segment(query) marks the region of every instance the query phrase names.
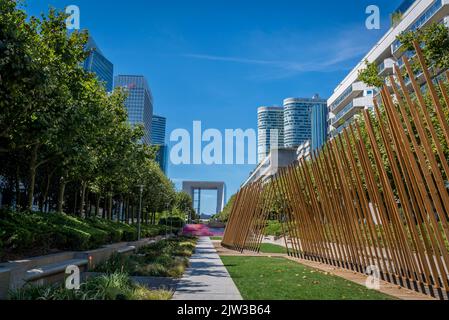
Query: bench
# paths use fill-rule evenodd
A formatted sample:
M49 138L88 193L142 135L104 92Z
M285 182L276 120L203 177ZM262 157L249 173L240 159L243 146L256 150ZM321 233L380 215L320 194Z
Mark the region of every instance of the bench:
M59 274L64 273L68 266L74 265L78 267L87 267L88 263L88 259L73 259L69 260L66 260L62 262L46 265L42 266L38 268L27 270L24 279L27 282L31 282L49 277L55 275Z

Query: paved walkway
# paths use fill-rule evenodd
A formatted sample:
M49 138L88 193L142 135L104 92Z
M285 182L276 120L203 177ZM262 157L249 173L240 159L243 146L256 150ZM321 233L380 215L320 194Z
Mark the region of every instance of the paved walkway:
M195 253L190 260L190 266L178 284L172 300L243 300L237 288L217 253L209 237L201 237L198 241Z

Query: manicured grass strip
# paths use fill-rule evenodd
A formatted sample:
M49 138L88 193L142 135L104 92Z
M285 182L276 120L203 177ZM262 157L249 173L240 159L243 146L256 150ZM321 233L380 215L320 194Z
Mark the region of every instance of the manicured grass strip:
M215 237L210 237L211 240L221 240L224 238L217 236Z
M332 275L306 267L297 263L284 258L268 257L245 257L223 256L221 258L242 295L245 300L388 300L393 298L376 291L368 289L362 286Z
M285 247L278 245L267 243L262 243L261 245L260 252L263 253L270 253L283 254L287 254L287 250Z

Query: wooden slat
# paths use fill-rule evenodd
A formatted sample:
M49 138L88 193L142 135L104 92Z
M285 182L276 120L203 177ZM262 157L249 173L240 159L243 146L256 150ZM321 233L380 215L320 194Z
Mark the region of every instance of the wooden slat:
M447 185L449 178L449 167L444 149L449 141L449 126L446 115L449 109L449 98L448 85L441 79L438 83L438 90L432 79L419 46L415 44L418 62L421 66L428 89L428 100L423 94L414 76L410 62L404 57L405 68L410 77L412 92L407 86L399 68L395 66L396 76L389 76L389 86L381 88L380 101L374 100L374 113L367 110L362 111L363 121L357 120L320 150L279 171L270 178L247 185L238 192L226 228L223 240L223 246L239 251L249 250L259 252L268 219L273 216L281 222L288 254L294 257L316 261L363 273L372 265L380 269L381 279L418 291L444 299L448 298L449 288L449 196Z

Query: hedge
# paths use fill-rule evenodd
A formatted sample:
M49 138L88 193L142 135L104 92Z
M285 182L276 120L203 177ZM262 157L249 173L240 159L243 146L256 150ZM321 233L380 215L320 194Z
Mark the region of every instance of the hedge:
M66 250L80 251L94 249L106 244L124 241L133 241L137 239L137 226L95 218L83 219L60 213L13 212L4 210L0 210L0 262L10 257L14 258L45 254L55 251ZM142 237L153 237L159 235L165 234L165 228L161 226L147 225L143 224L141 228L141 233Z

